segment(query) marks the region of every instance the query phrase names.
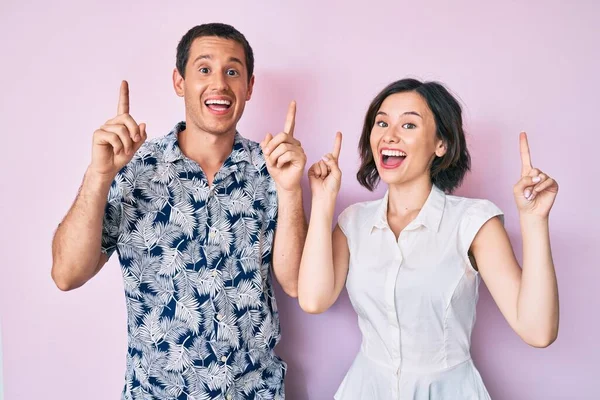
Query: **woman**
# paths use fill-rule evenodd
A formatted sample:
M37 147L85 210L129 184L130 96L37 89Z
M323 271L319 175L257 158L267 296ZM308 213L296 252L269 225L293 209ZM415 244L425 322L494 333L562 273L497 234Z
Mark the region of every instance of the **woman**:
M337 133L334 151L308 169L312 195L312 213L300 269L299 300L301 307L309 313L322 313L336 301L345 284L358 319L363 338L360 351L336 394L335 399L415 399L489 399L489 395L470 357L470 336L474 324L479 281L483 279L499 308L510 325L525 342L536 347L547 347L557 337L559 308L556 279L550 247L548 217L558 190L558 184L546 174L532 167L526 135L520 134L522 175L514 190L523 236L523 268L519 266L502 223L502 212L489 201L451 196L471 166L462 125L461 107L449 92L439 83L406 79L392 83L376 96L368 109L359 145L362 163L357 178L370 191L382 180L389 188L383 199L355 204L342 211L332 235L331 230L335 204L342 176L337 161L341 145L341 134Z

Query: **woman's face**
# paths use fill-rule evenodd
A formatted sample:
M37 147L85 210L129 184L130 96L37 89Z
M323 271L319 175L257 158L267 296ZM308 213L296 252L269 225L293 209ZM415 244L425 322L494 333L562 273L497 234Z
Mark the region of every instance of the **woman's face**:
M371 148L378 172L381 180L389 185L401 184L421 179L426 175L430 180L430 167L434 158L443 156L446 150L443 141L437 137L434 116L424 98L416 92L401 92L389 96L385 99L377 113L370 137Z

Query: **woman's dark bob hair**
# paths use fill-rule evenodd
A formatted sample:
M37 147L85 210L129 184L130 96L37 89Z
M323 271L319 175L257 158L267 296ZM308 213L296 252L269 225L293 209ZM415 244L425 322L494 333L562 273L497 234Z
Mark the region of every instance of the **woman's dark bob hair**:
M437 157L433 160L430 170L431 182L445 192L452 193L461 183L466 173L470 168L470 157L467 147L462 122L462 109L458 102L443 85L437 82L424 82L414 79L403 79L392 83L386 87L374 98L369 107L365 118L359 144L359 151L361 159L361 165L356 177L360 184L371 191L376 187L380 179L371 148L370 139L371 131L375 123L376 115L385 99L391 95L403 92L416 92L425 100L435 118L436 136L446 144L446 154L442 157Z

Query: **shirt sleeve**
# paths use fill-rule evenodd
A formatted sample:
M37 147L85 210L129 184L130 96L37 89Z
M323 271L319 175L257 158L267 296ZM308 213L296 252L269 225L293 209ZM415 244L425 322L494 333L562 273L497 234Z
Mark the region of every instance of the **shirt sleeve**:
M122 179L120 173L112 183L109 192L103 220L101 243L101 252L107 255L109 259L117 247L117 243L120 232L120 228L121 224L123 207L123 192L121 182Z
M489 220L497 216L504 222L504 218L503 213L495 204L488 200L477 200L467 209L460 223L459 230L459 241L461 245L462 251L467 260L469 260L468 253L472 243L475 237L483 225Z
M273 246L274 244L274 240L275 232L277 228L279 214L278 205L278 196L276 190L268 193L270 201L267 211L267 217L268 217L266 226L266 230L268 235L273 238Z
M352 218L352 211L353 209L351 205L339 214L338 219L338 225L346 237L350 247L351 239L351 234L352 228L351 230Z

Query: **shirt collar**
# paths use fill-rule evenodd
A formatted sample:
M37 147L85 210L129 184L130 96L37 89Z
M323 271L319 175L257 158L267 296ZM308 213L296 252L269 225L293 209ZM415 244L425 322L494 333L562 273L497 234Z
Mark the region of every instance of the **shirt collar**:
M159 145L162 149L162 157L164 162L175 162L179 160L186 160L187 158L180 149L178 141L178 136L186 127L186 122L183 121L176 124L176 125L170 133L165 136L160 140ZM251 152L248 141L244 138L236 130L232 151L226 160L221 170L232 172L237 170L237 165L242 162L249 163Z
M437 232L439 228L443 214L446 200L446 194L435 185L433 185L430 193L425 203L417 216L405 229L411 230L421 226L423 226L432 231ZM369 222L369 226L372 232L374 228L381 229L389 228L387 217L389 195L389 191L386 191L385 195L381 200L372 218Z

